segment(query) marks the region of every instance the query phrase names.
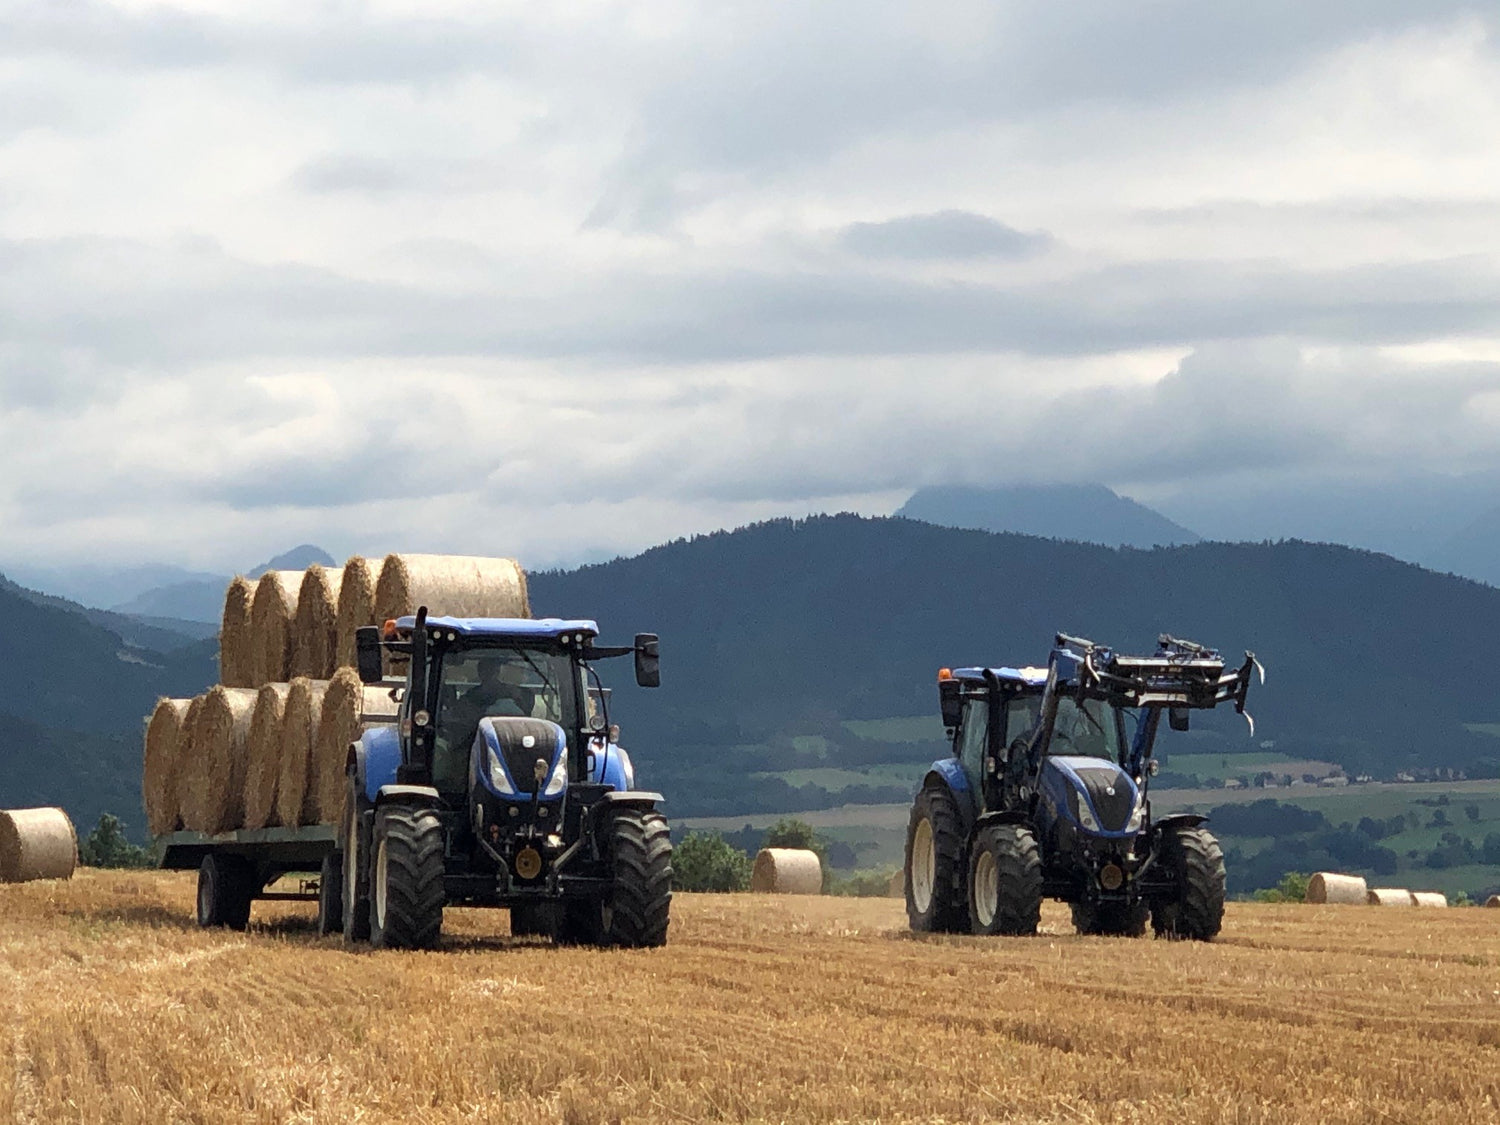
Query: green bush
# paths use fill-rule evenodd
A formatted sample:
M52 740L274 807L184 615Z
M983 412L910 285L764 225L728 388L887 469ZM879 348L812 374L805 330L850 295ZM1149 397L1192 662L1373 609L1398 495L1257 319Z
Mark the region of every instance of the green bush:
M855 897L884 897L888 895L890 881L896 869L886 868L854 873L845 878L834 878L829 881L828 893L835 895Z
M675 848L673 854L674 889L689 892L738 892L748 890L753 862L746 853L732 846L717 833L694 832L687 835Z
M152 855L147 849L130 843L125 836L122 823L116 816L106 813L101 815L97 827L79 844L79 862L86 866L102 868L145 868L152 865Z
M1278 884L1274 889L1264 889L1256 891L1254 895L1255 901L1269 903L1304 902L1310 875L1295 872L1286 872Z

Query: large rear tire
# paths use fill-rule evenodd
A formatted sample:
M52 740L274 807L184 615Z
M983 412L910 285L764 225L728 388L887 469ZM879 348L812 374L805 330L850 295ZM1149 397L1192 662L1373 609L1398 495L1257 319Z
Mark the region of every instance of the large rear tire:
M200 866L197 893L197 923L202 928L219 927L242 931L247 928L253 900L260 888L254 864L241 857L211 853L205 856Z
M982 827L976 835L971 851L968 897L969 915L973 932L988 935L1027 935L1035 933L1039 924L1043 882L1039 849L1031 830L1020 824L993 824Z
M366 941L370 938L369 870L370 840L362 817L363 795L352 773L348 780L348 794L340 840L343 863L341 887L344 941L349 944Z
M1088 935L1138 937L1144 935L1150 910L1145 902L1138 902L1131 904L1115 902L1090 904L1081 902L1072 904L1073 925L1078 933Z
M965 907L964 834L961 817L955 800L946 787L929 785L917 793L909 819L905 855L905 898L910 927L917 932L969 932L969 917Z
M1175 898L1155 900L1151 906L1152 925L1157 937L1209 941L1220 933L1224 909L1226 873L1222 851L1215 837L1202 826L1164 828L1159 844L1159 862L1174 875L1177 892Z
M441 932L445 894L444 835L440 820L432 810L391 807L377 811L371 874L370 941L378 949L428 949L436 947Z

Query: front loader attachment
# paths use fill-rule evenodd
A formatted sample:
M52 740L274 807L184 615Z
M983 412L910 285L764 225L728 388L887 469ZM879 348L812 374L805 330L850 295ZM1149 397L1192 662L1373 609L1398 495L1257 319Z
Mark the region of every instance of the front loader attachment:
M1179 708L1210 709L1231 701L1237 713L1244 714L1251 676L1257 673L1264 683L1264 671L1252 652L1247 652L1242 666L1230 671L1217 650L1162 634L1157 653L1149 657L1128 656L1081 638L1057 634L1057 646L1083 649L1076 688L1082 696L1105 699L1112 705L1130 708Z

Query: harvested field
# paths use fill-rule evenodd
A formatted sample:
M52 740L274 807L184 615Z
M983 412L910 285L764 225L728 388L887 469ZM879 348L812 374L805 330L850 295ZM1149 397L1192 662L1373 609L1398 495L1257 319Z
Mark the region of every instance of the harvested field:
M899 901L789 896L677 896L670 945L638 953L567 949L507 937L504 912L451 910L441 953L352 953L313 935L310 909L299 904L258 904L249 935L193 929L193 878L182 874L83 872L71 883L0 887L0 1016L8 1033L0 1073L0 1120L166 1122L768 1121L895 1120L1090 1122L1493 1122L1499 1114L1500 934L1492 910L1402 911L1230 904L1222 939L1211 945L1073 936L1065 910L1049 903L1035 939L921 938L908 934Z

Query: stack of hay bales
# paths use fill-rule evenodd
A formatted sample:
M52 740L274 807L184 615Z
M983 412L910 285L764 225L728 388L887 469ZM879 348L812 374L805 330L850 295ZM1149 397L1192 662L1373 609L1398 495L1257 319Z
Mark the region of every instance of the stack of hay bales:
M78 859L77 836L70 818L60 807L0 811L0 883L16 883L47 879L69 879L76 868Z
M344 805L344 769L348 746L367 726L394 722L397 708L389 689L365 688L354 671L356 630L427 606L431 614L476 617L530 617L525 573L513 559L393 554L380 561L355 556L341 568L310 567L305 571L269 571L254 581L237 576L226 590L220 642L220 684L193 700L162 699L146 723L143 787L148 821L153 836L184 829L211 834L234 830L338 823Z
M1326 872L1317 872L1309 880L1304 900L1308 904L1338 904L1365 905L1368 899L1368 887L1363 877Z
M818 856L812 850L800 849L767 848L757 854L752 871L751 891L757 893L798 894L813 895L822 893L823 874Z

